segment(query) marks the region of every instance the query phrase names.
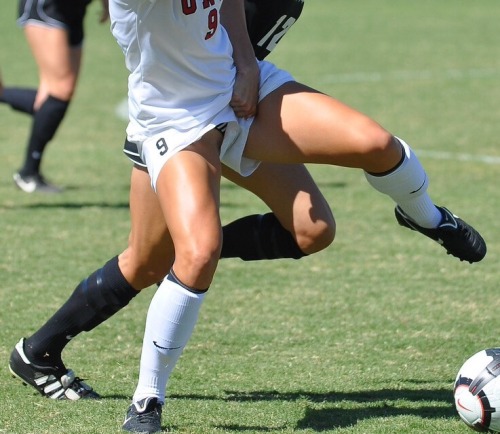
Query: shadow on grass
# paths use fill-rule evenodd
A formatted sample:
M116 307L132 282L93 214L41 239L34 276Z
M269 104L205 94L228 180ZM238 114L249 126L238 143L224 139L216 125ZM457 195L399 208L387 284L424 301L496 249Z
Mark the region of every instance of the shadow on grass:
M47 201L39 201L31 203L0 205L0 209L8 210L23 209L31 209L35 210L40 209L82 209L87 208L120 209L129 209L129 201L112 203L114 202L94 201L96 202L84 201L80 202L74 201L57 201L57 196L50 196L39 195L40 198L44 197ZM317 185L322 188L345 188L347 184L340 182L317 182ZM221 208L237 209L247 205L243 203L224 201L221 202ZM221 185L221 192L236 190L242 188L232 183ZM65 192L80 190L84 188L74 186L68 186L64 188ZM128 185L125 190L128 190Z
M354 426L361 420L384 417L413 416L429 419L456 418L456 412L453 405L452 391L448 389L426 389L422 390L406 389L382 389L366 391L341 393L337 392L318 393L303 391L292 392L262 391L245 392L235 391L225 391L226 397L187 394L171 395L174 399L215 400L221 400L231 402L306 401L312 404L349 403L362 404L362 407L350 408L344 408L340 405L328 408L314 408L307 406L304 416L301 420L297 421L296 429L307 429L319 432L340 428ZM233 432L243 432L247 431L264 432L280 431L285 427L247 426L218 426Z
M316 183L318 187L323 188L334 188L332 189L346 188L348 184L346 182L328 181L322 180L320 181L315 179L315 183ZM230 181L226 182L221 185L221 191L228 190L233 191L231 190L235 190L244 189L236 184L235 184Z
M72 209L95 208L124 209L122 208L128 209L129 205L128 201L126 202L120 202L116 203L106 202L62 202L44 203L42 202L26 204L10 206L9 205L8 209L54 209L61 208Z
M116 203L108 202L97 202L41 202L25 204L17 204L4 206L0 205L0 209L9 210L27 209L28 210L59 209L78 210L88 208L117 209L129 209L129 202L120 202ZM236 209L244 207L245 203L229 202L221 201L221 208Z

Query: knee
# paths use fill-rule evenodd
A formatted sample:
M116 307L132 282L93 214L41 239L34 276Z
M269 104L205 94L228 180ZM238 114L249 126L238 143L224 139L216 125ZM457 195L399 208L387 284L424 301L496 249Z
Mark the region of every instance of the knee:
M50 95L63 101L70 101L74 94L76 86L77 78L74 74L67 74L64 76L59 78L49 87L48 92Z
M393 148L395 144L394 137L390 133L385 130L381 128L373 128L367 132L365 139L365 146L363 149L366 154L376 157L382 156Z
M301 228L300 230L296 231L296 241L300 249L307 254L313 254L325 249L333 243L335 237L336 227L335 221L332 214L331 217L309 222L311 223L306 226Z
M194 242L189 246L179 250L176 256L176 262L183 261L186 268L193 271L193 274L203 274L212 270L215 270L217 264L220 256L221 246L221 242L213 242L211 240L208 242Z
M75 83L65 83L58 88L52 91L51 95L63 101L65 101L70 102L73 97L75 89Z
M176 275L182 283L190 287L198 289L205 289L209 287L218 264L222 245L222 236L220 233L219 237L194 237L186 242L181 243L181 247L176 247L175 262L173 267Z
M400 162L403 151L401 145L395 137L381 128L378 128L371 132L365 139L365 145L362 149L363 166L362 169L371 173L380 173L389 171L395 167Z
M119 255L119 266L123 275L133 288L140 291L161 281L168 273L172 264L172 260L166 255L158 255L154 256L141 254L132 247L129 246L126 250Z

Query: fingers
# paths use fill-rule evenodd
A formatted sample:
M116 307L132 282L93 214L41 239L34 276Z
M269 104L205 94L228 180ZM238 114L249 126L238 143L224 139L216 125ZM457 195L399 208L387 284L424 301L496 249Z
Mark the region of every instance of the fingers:
M247 119L256 115L257 111L257 106L256 102L252 101L248 101L241 99L233 94L233 99L231 100L230 105L234 111L237 117Z
M248 74L239 72L236 76L232 97L230 105L238 117L247 119L256 115L257 111L259 84L259 74Z

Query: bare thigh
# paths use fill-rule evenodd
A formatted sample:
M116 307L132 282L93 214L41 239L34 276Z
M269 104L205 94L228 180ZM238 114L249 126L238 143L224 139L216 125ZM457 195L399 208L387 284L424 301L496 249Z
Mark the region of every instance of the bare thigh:
M39 70L40 84L39 91L35 105L37 109L49 95L65 101L69 101L74 93L79 73L81 61L81 47L70 47L68 40L68 35L65 30L57 28L50 28L33 25L27 25L24 30L28 42Z
M313 253L326 247L332 242L335 231L335 224L330 207L307 170L303 165L286 165L263 163L250 177L243 177L225 166L221 172L228 179L259 197L274 213L282 225L293 235L301 249L306 253ZM146 169L136 166L132 169L130 195L131 228L127 247L119 257L119 267L127 280L136 290L142 290L162 280L171 268L175 255L173 244L156 194L151 187L151 181Z
M252 125L245 150L245 156L258 160L276 163L314 163L329 164L363 169L370 172L382 172L392 169L401 159L401 148L389 133L373 120L335 99L295 82L288 82L264 98L259 104L258 113Z
M175 257L172 269L177 277L184 285L199 290L206 290L210 285L218 263L222 242L222 231L219 212L221 165L219 157L219 151L223 136L216 130L212 130L185 149L175 154L166 161L159 174L156 184L156 191L165 220L174 245Z
M223 167L223 176L256 195L270 208L282 225L286 229L292 234L302 251L309 254L314 253L328 246L333 240L335 232L335 222L330 207L305 166L299 164L293 165L262 163L256 171L249 177L243 177L227 167Z
M151 187L151 181L147 170L134 165L131 176L130 199L130 209L131 227L128 242L128 246L119 257L119 268L127 280L136 290L142 290L160 281L165 277L173 263L174 257L174 250L172 241L156 194Z

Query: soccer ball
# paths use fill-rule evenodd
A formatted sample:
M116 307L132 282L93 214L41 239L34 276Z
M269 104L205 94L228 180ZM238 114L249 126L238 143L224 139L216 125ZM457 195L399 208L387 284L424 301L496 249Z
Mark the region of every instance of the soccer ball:
M454 394L455 406L461 419L471 428L479 432L500 432L500 348L490 348L476 353L465 362L459 371L456 378L454 389Z

